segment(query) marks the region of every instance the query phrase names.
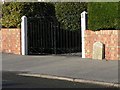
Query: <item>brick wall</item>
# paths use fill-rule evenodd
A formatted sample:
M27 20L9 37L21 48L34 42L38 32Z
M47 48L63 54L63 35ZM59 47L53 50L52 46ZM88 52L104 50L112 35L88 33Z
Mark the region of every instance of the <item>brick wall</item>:
M21 54L21 46L20 33L20 29L16 29L14 28L10 29L6 29L2 28L0 31L0 35L2 36L0 40L1 40L0 46L1 45L2 46L0 51L7 53L20 54Z
M105 59L108 60L120 60L120 37L119 39L120 34L120 30L103 30L97 31L85 30L85 57L88 58L92 58L92 54L93 50L92 52L93 47L93 43L96 43L94 42L99 41L103 43L104 45L105 43Z

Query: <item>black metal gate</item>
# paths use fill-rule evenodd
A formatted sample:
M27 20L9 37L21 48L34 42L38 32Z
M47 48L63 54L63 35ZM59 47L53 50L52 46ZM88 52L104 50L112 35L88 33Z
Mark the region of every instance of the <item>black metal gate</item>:
M73 54L80 53L81 51L81 34L80 30L72 31L68 30L64 30L60 28L60 25L57 21L48 19L49 18L41 17L31 17L29 18L28 19L28 54L70 54L75 53Z

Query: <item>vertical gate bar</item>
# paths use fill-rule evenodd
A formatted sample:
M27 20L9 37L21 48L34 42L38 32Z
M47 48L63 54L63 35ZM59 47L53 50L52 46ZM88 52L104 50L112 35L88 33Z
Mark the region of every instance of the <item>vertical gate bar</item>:
M27 36L28 49L28 56L29 54L29 49L30 41L29 43L30 39L29 37L30 31L29 33L30 27L30 26L28 22L27 20L27 26L28 24L27 29L28 27ZM28 17L27 19L29 19Z
M71 48L70 53L72 53L73 41L73 36L72 31L70 31L71 33Z
M49 26L49 30L48 31L49 39L48 37L49 42L48 42L49 54L51 53L51 40L50 42L51 38L51 26L50 28L51 23L50 21Z
M69 31L71 30L68 30L67 35L67 49L69 54L70 54L69 51Z
M37 40L38 32L38 28L36 28L36 26L37 22L35 21L34 20L35 24L34 22L35 26L34 24L35 28L34 26L35 36L35 46L36 52L34 53L37 53L37 49L38 51L37 46ZM37 35L36 33L37 31Z
M62 28L62 49L64 53L64 30Z
M60 22L59 25L59 29L58 27L59 31L59 50L61 54L61 39L60 32L61 34L60 30L61 32Z
M39 42L40 46L39 44L40 52L41 55L41 18L40 16L39 25L39 29L40 29L39 33L40 33L39 39L40 41Z
M66 44L65 46L66 42L66 37L65 39L66 35L66 30L64 30L64 37L63 35L64 39L63 38L64 42L64 51L66 54Z
M32 38L31 43L30 50L32 54L32 50L31 50L33 46L33 42L32 44L33 40L33 23L31 21L31 31L30 29L31 35L31 40ZM30 19L31 19L31 18L30 17Z
M33 46L35 50L35 45L34 41L35 43L34 32L34 21L33 23L33 29L32 27L33 34ZM35 53L35 52L34 51L34 53Z
M33 42L32 44L33 40L33 33L32 29L33 27L33 23L31 21L31 27L30 31L31 35L30 34L31 39L30 44L31 42L30 51L32 53L31 49L33 46ZM31 19L31 18L30 17L30 19Z
M67 43L68 41L67 34L68 36L67 31L69 30L66 30L66 52L68 53Z
M46 27L47 29L46 25L48 25L46 23L48 22L44 21L44 53L46 53Z
M33 20L34 24L34 30L33 28L34 32L34 42L35 54L36 52L36 40L35 29L35 22ZM36 30L36 32L37 32L37 31Z
M74 31L74 53L76 53L76 31Z
M38 32L38 28L37 30L36 27L36 21L33 22L35 22L34 25L34 31L35 35L34 33L35 43L35 54L37 54L37 49L36 45L37 41L36 36L37 38L38 33L36 35L36 32Z
M74 30L74 54L76 51L76 37L75 39L76 35L75 37L76 33Z
M78 33L79 33L77 29L76 36L76 52L78 52Z
M66 54L66 30L64 30L64 48Z
M37 41L36 36L37 38L38 33L36 35L36 32L38 32L38 28L37 30L36 27L36 22L35 20L34 27L34 31L35 35L34 33L35 43L35 53L37 53L37 46L36 48Z
M39 37L40 33L39 30L40 30L39 26L39 22L40 18L39 18L37 23L38 31L37 43L38 41L37 46L38 50L40 45L39 43L40 41ZM39 49L38 51L40 52Z
M28 38L27 42L28 44L28 54L29 56L29 52L30 40L30 22L27 22L28 28L27 26L28 30L27 32L28 36L27 35ZM28 17L28 19L29 19L29 18Z
M38 33L37 31L38 35L36 37L37 41L36 45L38 54L39 54L39 49L38 45L39 41L38 36L39 36L39 26L38 21L39 23L39 17L36 24L36 27L38 31Z
M69 29L68 36L68 43L69 55L70 53L70 31Z
M43 48L42 50L43 42L42 44L43 41L43 23L41 19L41 31L40 29L41 33L41 55L42 53Z
M72 34L73 43L71 44L73 44L72 49L72 54L74 51L74 31L72 32L73 36Z
M65 30L63 30L63 34L64 32L63 37L63 50L65 54Z
M49 28L50 23L49 21L48 25L47 30L46 34L47 32L47 49L48 51L47 52L49 53L49 48L50 50L49 45L50 41L49 43L50 33L50 26Z
M79 35L78 39L79 37L79 42L78 47L79 45L79 50L81 53L81 32L80 34L81 31L79 29L79 33L78 37Z
M51 54L53 54L53 32L52 21L51 24Z
M48 48L47 44L48 40L48 36L47 32L48 30L48 26L49 22L47 22L46 25L45 35L46 37L46 47L45 45L46 49L46 54L48 52Z
M47 33L48 25L47 27L48 22L45 22L45 53L47 53Z
M56 26L54 26L54 52L56 55Z
M58 38L59 40L58 33L59 35L58 28L58 24L56 22L56 54L58 54Z
M44 52L44 20L42 20L42 55Z
M74 44L74 35L73 31L71 31L72 33L72 49L71 53L72 53L74 49L73 50Z
M77 46L77 42L78 44L77 40L79 39L77 37L78 33L78 29L75 33L75 39L76 43L75 48L76 50L75 50L77 54L77 49L78 49Z
M63 29L60 30L61 34L60 33L61 40L61 52L63 52Z
M58 47L59 41L58 43L59 39L59 33L58 28L58 24L56 23L57 24L56 27L56 55L58 52Z
M34 34L33 30L34 26L34 23L32 21L32 40L33 38L32 47L30 48L34 49ZM32 49L32 51L33 51L33 50Z
M34 42L33 40L34 51L35 49L35 44L36 40L35 39L35 23L33 21L33 38ZM35 54L35 51L34 52Z
M63 41L63 50L65 54L65 45L64 47L65 39L64 40L65 33L63 29L63 35L62 33Z
M80 43L81 39L80 41L81 37L80 39L80 31L79 29L78 40L78 47L80 52L81 52L80 47L81 49Z
M36 48L37 46L38 53L39 55L39 48L38 44L39 46L39 41L38 36L39 38L39 17L37 23L38 34L36 38L37 40Z
M44 30L45 32L44 28L45 30L45 24L43 19L43 30L42 28L43 32L43 46L42 50L43 48L42 53L44 53L45 43L45 35Z
M65 51L67 55L67 31L69 30L65 30L65 37L64 35L65 39Z
M60 38L60 23L58 23L58 29L59 35L58 33L59 37L58 41L59 43L58 42L59 54L60 52L60 47L61 43Z
M48 53L50 53L50 21L48 24L47 36L48 35L47 39L47 43Z
M53 24L52 26L53 23L51 21L51 49L52 55L54 51L52 50L54 50L53 47Z
M69 31L69 49L71 54L71 45L72 47L71 42L72 41L71 38L72 38L71 31Z
M75 30L73 33L73 42L74 40L73 49L73 54L75 51Z
M77 52L80 52L79 47L79 31L78 29L77 38Z
M76 43L75 32L74 30L74 48L73 52L75 53L76 51L75 50L76 45L75 41Z
M44 22L46 23L45 32L45 53L47 53L48 52L47 47L47 35L48 37L47 33L48 27L48 22Z
M78 39L78 43L77 45L78 49L79 54L80 52L80 43L79 45L80 41L80 29L78 32L78 38L77 36Z
M75 53L75 30L74 33L74 46L73 49L74 47L73 53Z
M36 30L37 28L37 35L36 32L35 33L36 45L35 43L36 47L36 51L38 54L38 49L37 45L38 43L38 39L37 38L39 33L38 32L38 25L37 27L38 20L36 23L35 21L35 32Z
M32 23L30 22L30 18L29 17L29 22L28 22L30 26L29 30L28 28L29 36L28 34L29 42L29 49L28 47L29 51L28 49L29 53L30 54L31 54L31 50L32 42L31 44L32 38L32 31L31 33Z
M60 33L59 37L60 35L60 50L62 54L62 29L60 27L60 31L59 29Z
M29 34L30 41L28 42L30 42L29 47L29 55L31 53L31 49L32 43L31 44L32 40L32 34L31 27L32 29L32 24L30 20L30 19L29 17L30 29L28 31L30 32L30 36Z
M45 34L46 26L46 21L44 19L44 30L43 28L44 34L44 38L43 36L44 42L43 40L44 44L44 52L45 54L46 44L46 34L45 36L46 32Z
M67 49L67 53L69 53L68 41L69 43L68 37L69 33L68 35L69 31L68 29L67 34L66 40L67 39L66 43Z

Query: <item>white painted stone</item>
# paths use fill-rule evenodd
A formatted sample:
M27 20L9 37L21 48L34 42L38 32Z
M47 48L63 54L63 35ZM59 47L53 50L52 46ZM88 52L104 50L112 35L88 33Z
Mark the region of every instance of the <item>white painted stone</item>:
M93 53L92 58L94 59L98 59L102 60L104 57L104 47L103 43L99 42L95 42L93 45Z
M21 26L21 43L22 55L27 55L28 53L27 40L27 18L28 17L24 16L20 19L22 19Z
M86 19L87 12L85 11L84 10L81 14L81 32L82 44L82 58L85 58L85 38L84 40L85 34L84 36L86 28L86 22L87 24Z
M11 52L10 48L9 51L10 52Z

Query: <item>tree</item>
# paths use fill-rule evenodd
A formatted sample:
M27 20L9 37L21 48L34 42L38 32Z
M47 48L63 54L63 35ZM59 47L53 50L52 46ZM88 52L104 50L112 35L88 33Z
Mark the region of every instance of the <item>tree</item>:
M60 1L59 3L55 3L55 6L56 16L58 20L61 24L61 26L63 29L74 30L80 30L80 22L81 12L84 12L82 11L87 10L87 3L83 2L63 2L61 3Z
M15 27L20 27L21 21L21 17L24 15L28 17L43 16L55 16L55 14L54 5L52 3L48 3L40 2L41 3L35 2L7 2L3 4L2 9L2 27L6 27L8 28L12 27L17 28Z

